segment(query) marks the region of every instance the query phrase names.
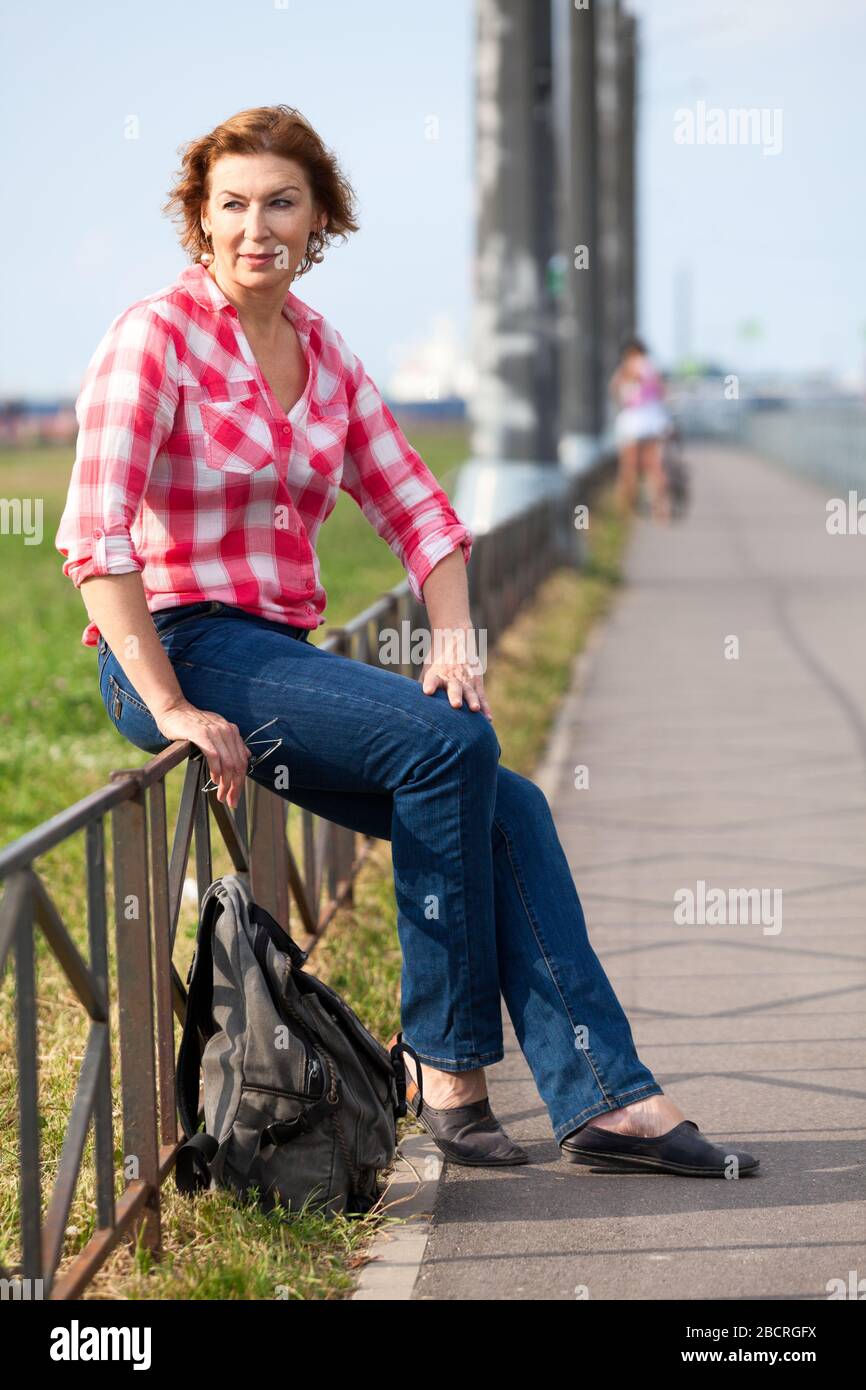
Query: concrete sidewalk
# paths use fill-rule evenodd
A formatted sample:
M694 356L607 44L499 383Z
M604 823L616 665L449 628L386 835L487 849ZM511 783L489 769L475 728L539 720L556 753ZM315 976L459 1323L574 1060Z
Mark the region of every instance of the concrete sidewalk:
M864 636L866 537L826 535L826 491L726 447L691 446L695 501L688 519L667 529L638 520L627 565L628 584L577 671L539 780L547 791L586 914L590 935L629 1017L640 1055L672 1098L709 1138L748 1149L762 1158L758 1176L730 1182L651 1174L606 1174L564 1163L505 1011L506 1059L487 1072L492 1106L512 1137L531 1152L532 1164L502 1171L446 1166L414 1299L826 1299L828 1281L866 1275L864 1249L864 909L866 902L866 643ZM776 934L755 921L737 925L675 925L674 893L702 881L710 888L782 889L782 929ZM573 768L588 765L590 789L575 790ZM725 641L739 638L739 659L725 660Z

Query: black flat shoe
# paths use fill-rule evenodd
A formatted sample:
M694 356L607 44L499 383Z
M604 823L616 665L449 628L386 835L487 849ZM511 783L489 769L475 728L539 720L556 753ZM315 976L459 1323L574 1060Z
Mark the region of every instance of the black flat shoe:
M759 1160L748 1153L718 1146L707 1140L693 1121L685 1120L663 1135L653 1138L630 1136L603 1129L588 1123L559 1142L563 1157L576 1164L599 1165L607 1164L616 1168L649 1169L696 1177L725 1177L730 1168L731 1159L737 1159L736 1172L741 1175L759 1168Z
M408 1110L418 1118L447 1159L455 1163L470 1166L509 1166L529 1162L529 1154L512 1142L493 1114L488 1098L451 1109L436 1109L423 1100L422 1067L413 1049L402 1041L402 1033L397 1033L387 1045L397 1072L401 1073L405 1086L405 1099ZM405 1051L413 1057L421 1085L417 1085L405 1063Z

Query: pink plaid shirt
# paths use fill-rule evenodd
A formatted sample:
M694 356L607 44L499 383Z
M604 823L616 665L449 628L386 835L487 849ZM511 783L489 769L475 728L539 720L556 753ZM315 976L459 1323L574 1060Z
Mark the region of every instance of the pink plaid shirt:
M79 430L68 496L54 544L66 559L62 571L78 588L87 577L139 570L151 612L210 598L289 625L318 628L327 601L315 548L319 529L334 507L339 488L345 489L404 565L412 593L423 603L422 586L435 565L459 545L468 564L474 536L458 517L432 473L406 439L362 363L327 320L288 291L283 310L298 333L310 369L304 394L287 414L280 408L252 352L235 310L202 264L183 269L173 285L140 299L115 318L90 361L75 407ZM100 633L94 622L85 627L81 644L95 647Z

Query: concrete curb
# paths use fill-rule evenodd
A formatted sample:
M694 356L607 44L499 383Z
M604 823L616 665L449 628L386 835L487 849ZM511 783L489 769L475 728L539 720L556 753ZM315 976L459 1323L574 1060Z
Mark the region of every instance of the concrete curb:
M378 1233L368 1250L368 1262L363 1268L351 1300L384 1300L401 1301L410 1299L423 1258L431 1225L440 1181L445 1159L432 1137L426 1134L410 1134L400 1142L394 1173L383 1195L382 1210L400 1219L403 1224L388 1226Z

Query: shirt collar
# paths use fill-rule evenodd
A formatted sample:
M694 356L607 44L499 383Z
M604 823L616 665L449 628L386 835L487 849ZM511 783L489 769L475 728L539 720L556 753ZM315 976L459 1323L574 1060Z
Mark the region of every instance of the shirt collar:
M232 305L204 265L198 262L183 268L178 277L178 283L184 287L198 305L206 310L216 312ZM294 320L299 318L306 324L320 320L322 316L288 290L283 306L290 310Z

